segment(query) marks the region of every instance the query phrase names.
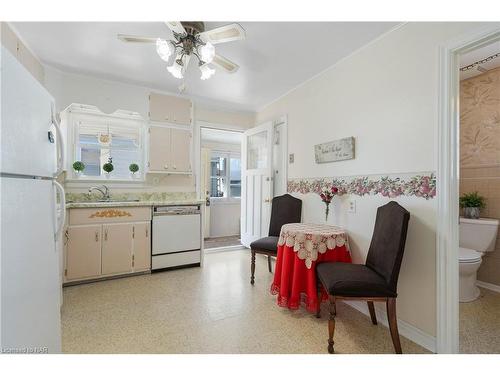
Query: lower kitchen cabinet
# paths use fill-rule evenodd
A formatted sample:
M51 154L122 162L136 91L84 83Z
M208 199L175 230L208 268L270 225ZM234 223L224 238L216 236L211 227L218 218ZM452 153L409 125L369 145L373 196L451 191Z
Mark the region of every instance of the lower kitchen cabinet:
M151 269L151 208L91 209L70 208L69 217L69 225L66 230L65 261L65 283L96 279L112 276L130 274L136 272L147 271ZM88 224L92 222L98 222L95 224Z
M138 271L149 270L151 267L151 245L150 228L151 226L149 222L145 223L140 223L134 224L133 232L134 242L134 246L133 267L134 271Z
M117 224L109 224L103 225L102 261L102 275L109 275L132 272L133 233L134 225L129 223L119 223Z
M66 234L67 239L66 248L66 269L65 276L68 281L96 277L101 276L101 239L102 225L83 225L79 226L68 227Z

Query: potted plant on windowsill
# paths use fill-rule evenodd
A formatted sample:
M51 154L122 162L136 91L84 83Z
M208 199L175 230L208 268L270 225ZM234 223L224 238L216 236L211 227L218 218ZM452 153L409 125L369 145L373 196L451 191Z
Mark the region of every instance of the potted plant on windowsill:
M85 168L85 164L83 162L79 161L75 161L72 166L75 173L74 174L77 179L81 175Z
M108 162L104 164L102 168L106 173L106 178L110 178L110 174L114 169L114 167L112 163L112 159L111 156L108 160Z
M131 173L131 177L134 178L136 177L136 172L140 171L139 170L139 168L138 164L134 163L133 163L129 165L129 170Z
M463 208L464 217L474 219L478 219L480 216L480 209L485 208L486 206L484 197L480 196L477 191L472 193L467 193L462 195L459 199L459 203L461 208Z

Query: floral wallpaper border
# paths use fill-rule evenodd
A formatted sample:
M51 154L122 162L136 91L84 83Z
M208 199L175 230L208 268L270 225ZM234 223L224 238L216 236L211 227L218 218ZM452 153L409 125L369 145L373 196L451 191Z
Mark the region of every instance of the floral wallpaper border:
M293 178L288 180L287 191L304 194L309 193L315 193L319 194L325 189L329 189L333 186L338 187L338 195L352 194L360 196L380 194L385 197L395 198L401 196L413 196L427 199L433 199L436 195L436 178L434 173L425 173L423 174L409 175L402 177L402 175L393 175L338 177L304 178Z

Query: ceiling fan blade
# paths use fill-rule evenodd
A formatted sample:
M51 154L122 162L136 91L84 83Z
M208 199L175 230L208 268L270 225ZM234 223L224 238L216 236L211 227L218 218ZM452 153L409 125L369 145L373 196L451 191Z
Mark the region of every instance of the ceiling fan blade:
M165 23L170 30L175 33L180 34L187 34L186 31L182 25L181 22L175 21L167 21Z
M245 39L245 31L237 22L232 24L226 25L221 27L203 32L197 35L205 42L209 42L215 45L216 44Z
M239 66L233 62L224 57L220 55L216 54L213 59L212 64L214 64L220 67L230 73L235 73L239 68Z
M120 40L124 42L143 43L155 43L158 38L152 37L138 36L130 35L118 34L117 36Z

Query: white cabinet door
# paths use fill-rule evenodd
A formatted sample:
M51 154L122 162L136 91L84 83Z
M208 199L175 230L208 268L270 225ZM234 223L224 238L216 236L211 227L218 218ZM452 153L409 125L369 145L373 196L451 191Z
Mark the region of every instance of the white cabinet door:
M102 225L83 225L81 226L69 226L67 230L66 259L66 280L69 281L101 276L101 235Z
M190 160L191 152L191 132L187 130L176 129L172 128L171 131L171 170L175 172L191 172L191 164Z
M146 270L150 269L151 261L151 237L150 222L146 222L142 223L138 223L134 224L134 271L139 271Z
M191 117L191 109L192 105L190 100L174 96L151 93L149 97L150 105L149 116L151 121L167 122L185 125L191 125L192 122Z
M118 224L103 224L102 261L102 275L108 275L132 272L132 257L133 235L133 224L127 223L122 223Z
M171 158L171 129L169 128L157 126L150 126L150 131L149 163L149 171L163 172L172 170L170 162Z

